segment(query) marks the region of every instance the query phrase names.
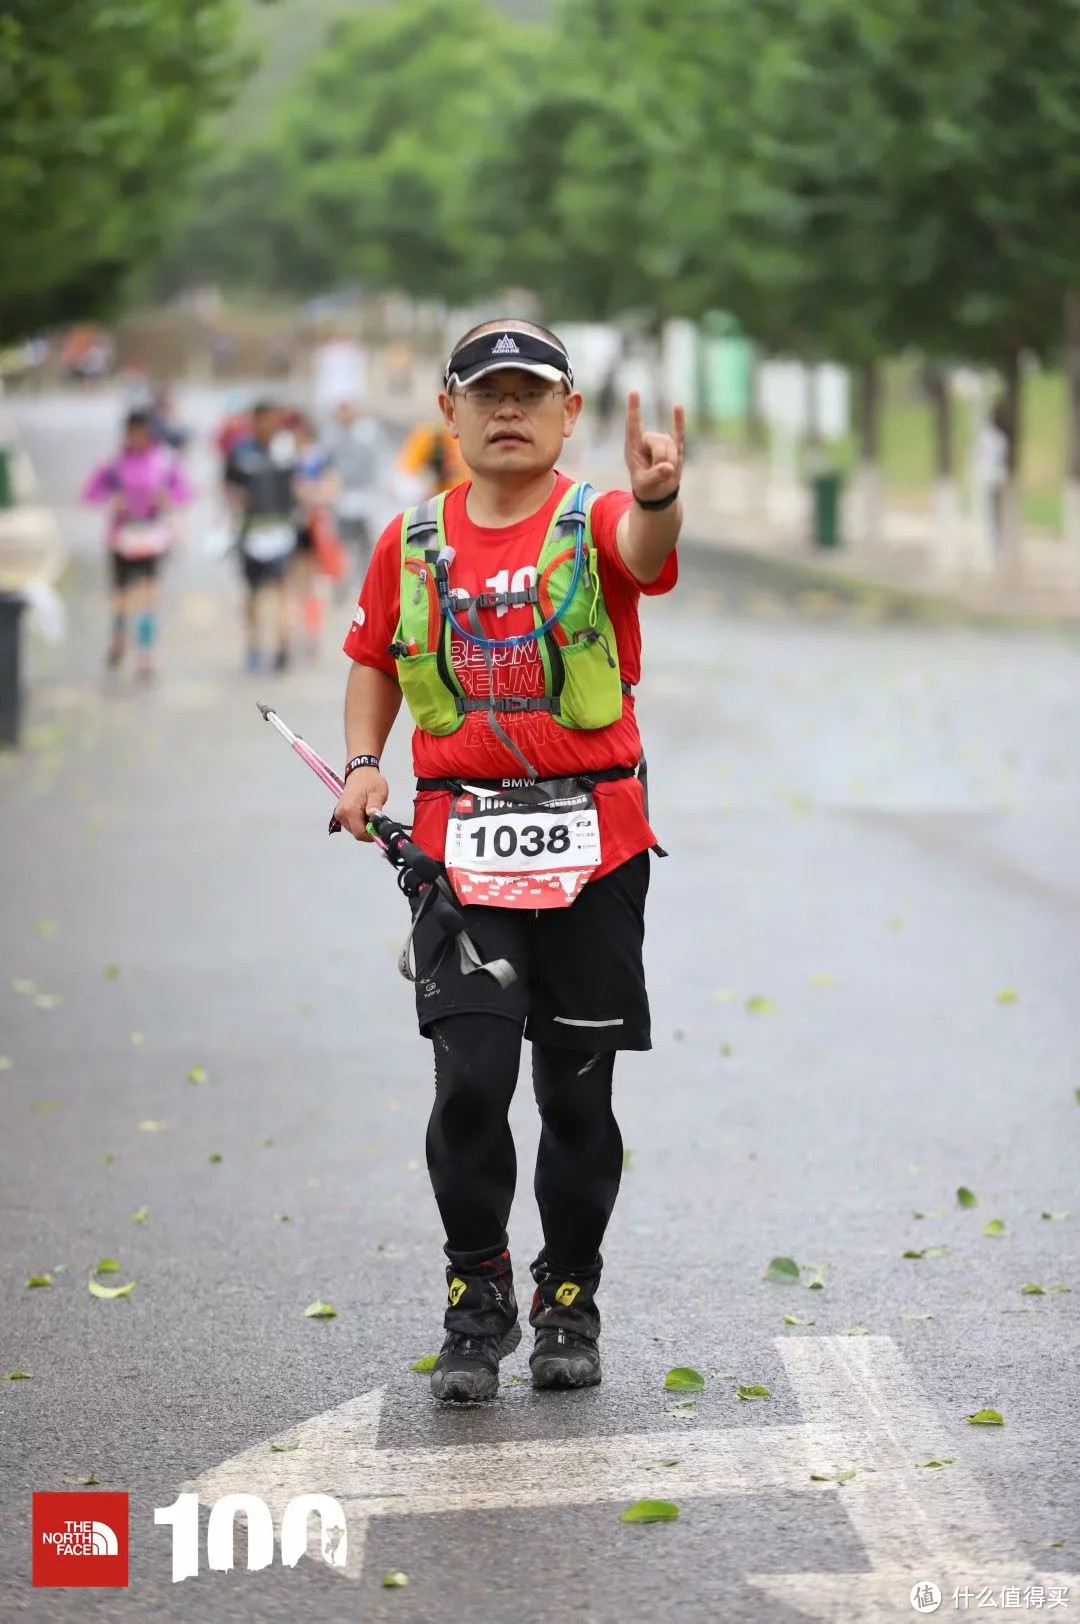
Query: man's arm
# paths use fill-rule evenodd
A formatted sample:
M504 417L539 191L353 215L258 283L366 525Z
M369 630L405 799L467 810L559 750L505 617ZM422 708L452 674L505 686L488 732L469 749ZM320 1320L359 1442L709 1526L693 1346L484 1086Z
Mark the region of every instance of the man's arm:
M685 415L681 405L674 406L672 434L643 432L640 395L633 391L628 395L625 452L632 492L637 499L619 520L615 536L621 558L635 579L642 585L650 585L657 580L677 542L683 518L681 502L677 498L669 505L658 509L639 506L639 502L658 502L678 489L684 465Z
M396 678L374 667L354 662L348 677L345 702L345 731L347 760L363 754L381 757L400 707L402 694ZM338 822L359 840L369 840L365 825L370 814L381 810L389 797L389 785L380 770L370 767L360 767L350 774L335 813Z

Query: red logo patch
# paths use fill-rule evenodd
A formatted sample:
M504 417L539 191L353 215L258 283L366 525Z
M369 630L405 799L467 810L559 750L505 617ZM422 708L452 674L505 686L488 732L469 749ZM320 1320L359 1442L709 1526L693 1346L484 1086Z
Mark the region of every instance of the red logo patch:
M128 1583L129 1512L127 1492L34 1492L32 1513L33 1535L32 1580L34 1586L126 1587Z

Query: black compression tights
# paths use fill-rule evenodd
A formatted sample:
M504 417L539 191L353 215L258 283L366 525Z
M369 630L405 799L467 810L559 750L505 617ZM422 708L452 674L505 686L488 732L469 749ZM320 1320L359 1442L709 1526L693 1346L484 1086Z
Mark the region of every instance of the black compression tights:
M507 1116L516 1086L522 1038L519 1028L507 1019L478 1014L447 1017L432 1028L437 1090L426 1137L428 1171L447 1235L447 1255L461 1266L494 1255L507 1245L506 1231L516 1182L516 1154ZM533 1043L533 1083L542 1123L534 1185L549 1259L567 1272L589 1268L595 1261L619 1189L624 1145L611 1106L614 1051L588 1054Z

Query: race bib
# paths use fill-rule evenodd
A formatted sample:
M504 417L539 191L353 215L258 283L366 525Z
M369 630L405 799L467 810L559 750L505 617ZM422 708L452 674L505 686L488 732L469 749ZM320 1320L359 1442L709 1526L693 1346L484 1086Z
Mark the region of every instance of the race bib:
M265 563L275 561L287 556L296 548L296 536L292 523L274 521L266 523L252 523L245 533L241 544L242 550L252 561Z
M162 556L168 549L171 542L171 533L167 523L157 520L128 522L121 525L117 531L112 543L114 551L122 558L132 560Z
M452 799L444 861L454 891L461 903L521 909L569 907L601 860L598 818L593 794L576 779L562 779L499 791L466 784Z

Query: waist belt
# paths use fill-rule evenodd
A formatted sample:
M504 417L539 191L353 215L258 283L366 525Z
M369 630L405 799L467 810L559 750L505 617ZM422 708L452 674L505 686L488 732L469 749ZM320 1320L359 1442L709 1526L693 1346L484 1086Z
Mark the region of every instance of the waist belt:
M485 779L465 775L461 778L442 777L432 778L416 778L416 788L417 792L443 790L461 794L465 783L478 788L497 792L515 786L517 781L505 778ZM639 776L638 767L617 766L609 768L564 775L591 785ZM539 784L545 780L535 780Z

